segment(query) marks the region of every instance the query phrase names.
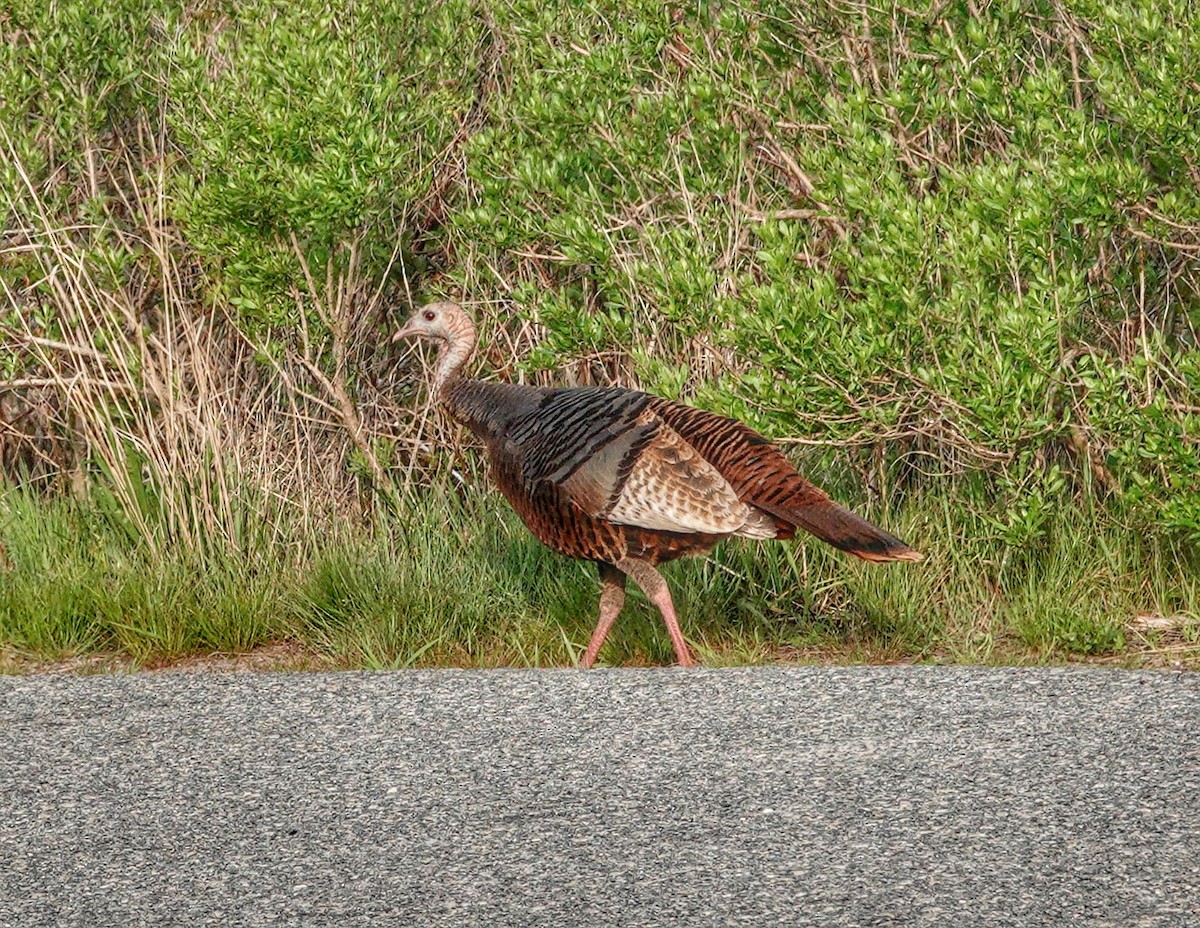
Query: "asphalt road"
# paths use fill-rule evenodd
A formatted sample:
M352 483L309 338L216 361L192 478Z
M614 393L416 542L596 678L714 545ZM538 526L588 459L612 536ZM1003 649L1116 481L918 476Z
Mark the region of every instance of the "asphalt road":
M738 670L415 672L384 674L153 675L0 679L0 926L435 925L1104 926L1200 926L1200 676L1162 672L908 668L773 668Z

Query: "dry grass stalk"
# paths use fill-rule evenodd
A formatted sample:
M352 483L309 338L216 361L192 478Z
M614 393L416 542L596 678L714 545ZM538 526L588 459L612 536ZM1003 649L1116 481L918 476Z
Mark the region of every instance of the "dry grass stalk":
M85 474L101 475L136 532L151 545L185 545L199 549L219 540L236 550L282 541L294 527L321 524L323 514L362 512L363 499L347 469L348 444L360 453L376 486L393 493L396 487L375 450L379 438L408 447L408 485L428 443L391 398L396 391L395 372L366 384L367 404L356 400L353 382L357 370L381 366L377 329L383 317L382 284L363 275L354 244L340 273L330 266L322 289L308 272L309 293L296 295L300 312L314 311L331 334L329 347L306 340L282 363L273 360L259 336L226 311L206 301L197 285L199 269L182 249L166 212L165 161L153 151L141 159L127 149L96 165L96 185L115 204L100 225L63 227L52 222L40 191L11 147L7 148L23 184L12 203L21 229L0 245L0 260L20 260L36 272L32 284L20 292L5 286L0 341L16 358L16 375L0 382L0 461L9 480L27 479L36 472L44 482L86 487ZM97 244L106 244L133 258L116 274L97 259ZM270 525L269 538L244 538L247 524ZM38 305L52 306L52 331L45 330ZM321 348L328 347L332 365L322 366ZM144 173L140 164L158 165L155 173ZM246 520L247 508L266 518Z

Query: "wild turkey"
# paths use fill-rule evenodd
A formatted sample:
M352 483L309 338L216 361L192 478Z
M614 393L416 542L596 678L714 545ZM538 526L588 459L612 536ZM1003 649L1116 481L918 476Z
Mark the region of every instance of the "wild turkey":
M475 349L477 331L469 315L455 302L438 302L417 309L392 340L416 336L437 342L440 356L431 388L451 414L481 438L489 454L493 480L535 536L560 554L596 562L602 583L599 620L580 665L591 668L623 604L626 576L631 576L661 613L680 665L694 664L678 622L668 587L655 565L684 555L703 553L727 536L791 539L798 527L846 552L868 561L916 561L922 555L891 535L830 500L824 492L802 478L768 440L735 420L629 389L593 387L555 389L466 379L459 374Z

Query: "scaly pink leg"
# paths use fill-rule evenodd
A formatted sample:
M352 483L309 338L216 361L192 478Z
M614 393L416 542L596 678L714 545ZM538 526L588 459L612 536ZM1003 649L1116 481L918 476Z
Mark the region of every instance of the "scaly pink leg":
M671 639L679 665L686 667L696 666L679 625L669 588L664 578L650 563L626 557L617 563L617 568L631 576L644 592L649 600L659 609Z
M600 598L600 617L580 664L581 668L588 669L592 667L607 636L622 608L625 597L626 575L614 566L604 563L598 565L603 586Z

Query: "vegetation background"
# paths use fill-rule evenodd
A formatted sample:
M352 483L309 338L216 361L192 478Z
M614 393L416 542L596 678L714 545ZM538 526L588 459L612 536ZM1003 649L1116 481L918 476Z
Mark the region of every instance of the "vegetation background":
M947 0L786 2L269 0L3 0L0 9L0 641L6 667L99 652L149 664L276 643L295 664L363 665L569 663L591 630L596 586L589 569L540 550L492 493L467 437L428 406L420 361L386 340L413 303L446 296L465 301L482 321L482 374L515 380L633 385L739 417L787 445L810 477L929 553L917 568L858 566L818 546L727 544L712 558L671 568L686 631L708 663L790 659L1048 660L1077 655L1128 663L1195 660L1200 497L1200 13L1190 0ZM621 621L603 657L625 663L669 661L670 644L644 603Z

